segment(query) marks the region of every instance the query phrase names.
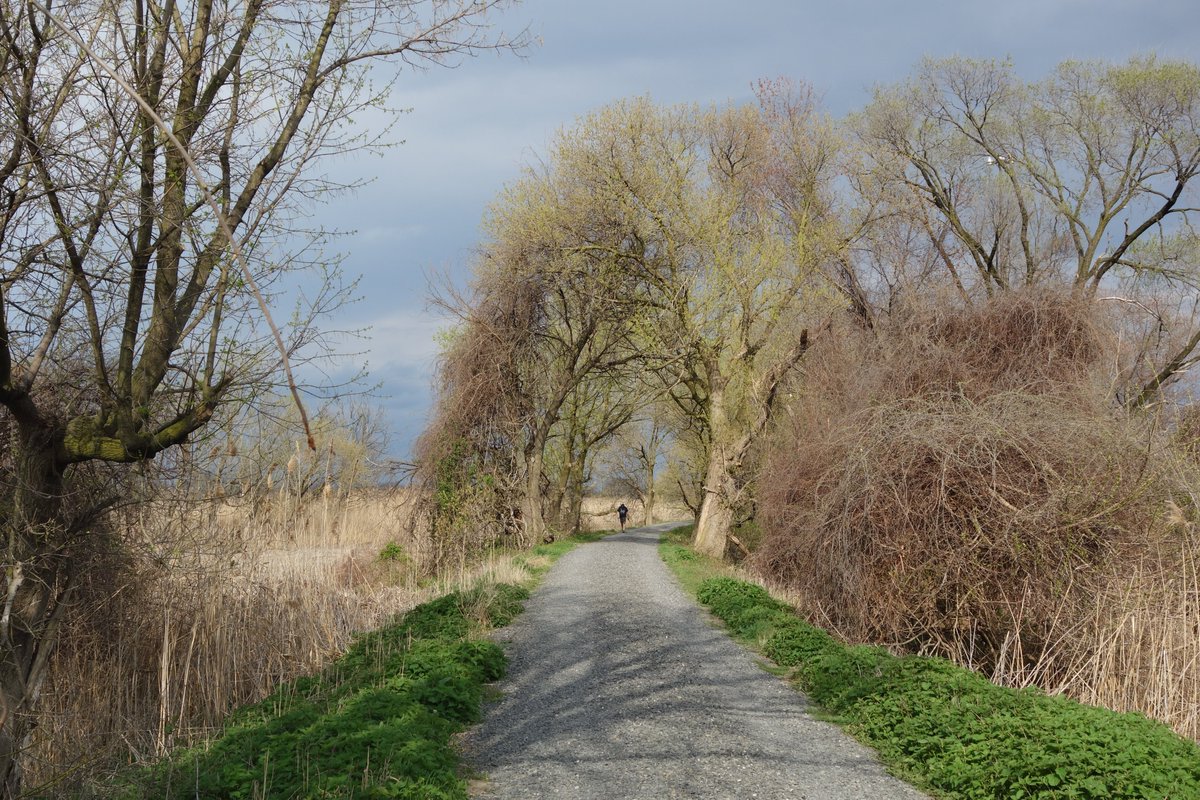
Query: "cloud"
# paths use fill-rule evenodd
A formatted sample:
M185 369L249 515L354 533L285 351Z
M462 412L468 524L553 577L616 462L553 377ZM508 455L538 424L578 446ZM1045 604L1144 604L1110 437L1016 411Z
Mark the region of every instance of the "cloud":
M347 380L365 366L368 371L367 382L358 388L379 385L367 399L383 411L390 430L390 455L395 458L406 459L412 443L426 424L432 392L432 380L439 349L438 336L452 326L452 320L445 315L411 308L394 308L378 315L343 317L334 327L344 330L363 330L363 336L342 336L334 342L334 364L329 371L329 379L335 382Z
M368 319L364 323L369 329L365 355L373 373L391 372L397 369L414 370L427 373L431 371L439 350L437 337L453 325L451 319L446 316L424 311L400 310L382 316Z

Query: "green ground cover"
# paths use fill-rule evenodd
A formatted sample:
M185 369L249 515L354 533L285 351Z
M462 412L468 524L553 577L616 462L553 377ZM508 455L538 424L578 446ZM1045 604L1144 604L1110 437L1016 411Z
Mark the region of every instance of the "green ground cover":
M975 673L941 659L893 655L879 647L849 646L797 617L790 607L772 598L762 587L726 576L720 566L682 545L684 531L663 543L661 553L686 587L742 640L751 643L788 672L809 697L844 722L849 732L874 747L893 771L939 797L967 800L1037 798L1194 800L1200 797L1200 747L1159 723L1137 714L1121 714L1032 690L1018 691L996 686Z

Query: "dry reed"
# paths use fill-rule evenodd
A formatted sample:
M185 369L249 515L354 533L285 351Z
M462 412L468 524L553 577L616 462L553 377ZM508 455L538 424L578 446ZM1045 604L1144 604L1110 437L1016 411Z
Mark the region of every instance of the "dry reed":
M484 578L512 582L526 575L508 556L491 555L466 561L434 578L426 573L433 545L409 524L412 496L398 490L340 496L330 493L304 500L282 492L245 501L155 502L131 508L110 520L123 544L92 571L64 633L44 690L40 723L29 755L28 784L40 796L74 797L89 778L125 763L142 761L210 736L233 707L263 698L277 683L319 669L344 650L354 635L435 596ZM392 543L389 560L379 556Z

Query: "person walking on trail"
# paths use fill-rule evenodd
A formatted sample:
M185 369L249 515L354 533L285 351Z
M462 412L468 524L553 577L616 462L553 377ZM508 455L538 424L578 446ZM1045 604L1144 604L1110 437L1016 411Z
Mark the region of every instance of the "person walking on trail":
M628 513L628 509L624 503L623 503L618 506L617 511L622 532L624 532Z

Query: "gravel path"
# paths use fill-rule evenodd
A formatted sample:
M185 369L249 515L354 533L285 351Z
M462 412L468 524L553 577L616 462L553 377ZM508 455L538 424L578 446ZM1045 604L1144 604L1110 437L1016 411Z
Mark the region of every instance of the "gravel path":
M556 564L515 623L499 633L511 661L501 700L487 708L484 721L464 737L463 750L469 765L487 777L476 789L477 796L506 800L514 798L553 798L557 800L657 800L668 798L792 800L841 799L904 800L926 797L883 771L869 751L833 726L810 718L803 696L761 668L751 654L736 644L681 590L656 553L660 532L670 524L634 530L574 549Z

